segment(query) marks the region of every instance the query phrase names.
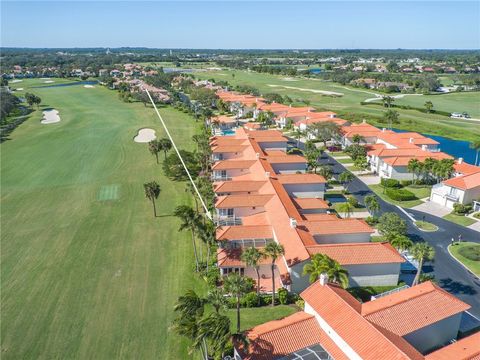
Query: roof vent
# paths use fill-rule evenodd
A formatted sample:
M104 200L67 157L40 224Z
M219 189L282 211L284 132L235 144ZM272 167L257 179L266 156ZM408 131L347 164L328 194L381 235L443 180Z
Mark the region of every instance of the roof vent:
M461 157L459 158L458 158L457 162L458 164L462 164L463 162L463 158Z
M325 273L321 273L319 279L319 281L321 286L325 286L327 284L328 280L328 275Z
M296 228L297 226L297 220L293 218L290 218L290 225L292 228Z
M414 138L410 137L412 138L409 138L409 143L414 143Z
M265 176L266 178L270 178L270 172L265 172Z
M366 119L363 119L362 122L364 124L366 124Z
M385 132L386 130L386 128L382 128L382 132Z
M260 157L260 153L256 153L256 158L259 159Z

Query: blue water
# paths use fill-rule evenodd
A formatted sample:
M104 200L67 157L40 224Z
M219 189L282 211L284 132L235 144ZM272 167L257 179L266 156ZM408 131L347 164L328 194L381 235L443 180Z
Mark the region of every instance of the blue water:
M309 69L309 72L312 74L318 74L322 72L323 70L319 68L311 68L313 69Z
M235 130L225 130L221 132L223 133L222 134L225 136L231 136L235 135Z
M466 163L474 164L475 160L476 152L470 148L470 142L466 141L456 140L434 135L422 134L423 135L439 142L439 146L442 151L457 158L462 157ZM406 130L392 129L394 131L399 133L406 132L410 132Z
M333 204L334 203L339 203L346 202L346 198L342 195L325 195L325 200L328 201Z
M67 83L57 84L44 85L32 87L33 88L41 88L60 87L65 87L83 85L94 85L98 84L98 81L94 80L96 81L80 81Z

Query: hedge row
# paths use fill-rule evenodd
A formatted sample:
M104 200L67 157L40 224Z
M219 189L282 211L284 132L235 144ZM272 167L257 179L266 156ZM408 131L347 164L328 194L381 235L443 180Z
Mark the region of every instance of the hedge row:
M399 201L406 201L413 200L417 199L415 195L411 192L405 189L387 188L386 191L387 196L394 200Z

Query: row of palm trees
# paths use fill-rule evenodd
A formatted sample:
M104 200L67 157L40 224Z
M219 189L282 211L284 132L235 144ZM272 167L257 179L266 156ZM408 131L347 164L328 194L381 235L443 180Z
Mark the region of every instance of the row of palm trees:
M172 145L171 141L167 138L163 138L159 139L155 139L149 142L148 144L148 148L151 154L155 156L157 164L159 164L158 154L163 151L164 153L164 158L166 158L167 152L171 150L172 146Z
M443 159L439 160L431 158L427 158L422 162L417 159L410 159L407 166L408 171L412 172L412 181L414 182L421 178L425 180L429 180L432 175L439 181L450 178L454 172L454 159Z

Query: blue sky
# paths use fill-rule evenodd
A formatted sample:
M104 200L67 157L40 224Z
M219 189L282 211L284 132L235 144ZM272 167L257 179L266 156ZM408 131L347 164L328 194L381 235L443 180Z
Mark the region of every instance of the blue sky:
M242 1L206 2L197 0L192 2L182 1L171 2L159 1L104 1L64 1L58 2L36 1L1 1L1 45L7 47L110 47L131 46L165 48L286 48L290 49L307 48L313 49L332 48L411 48L480 49L480 1L474 1L381 1L272 1L254 2Z

